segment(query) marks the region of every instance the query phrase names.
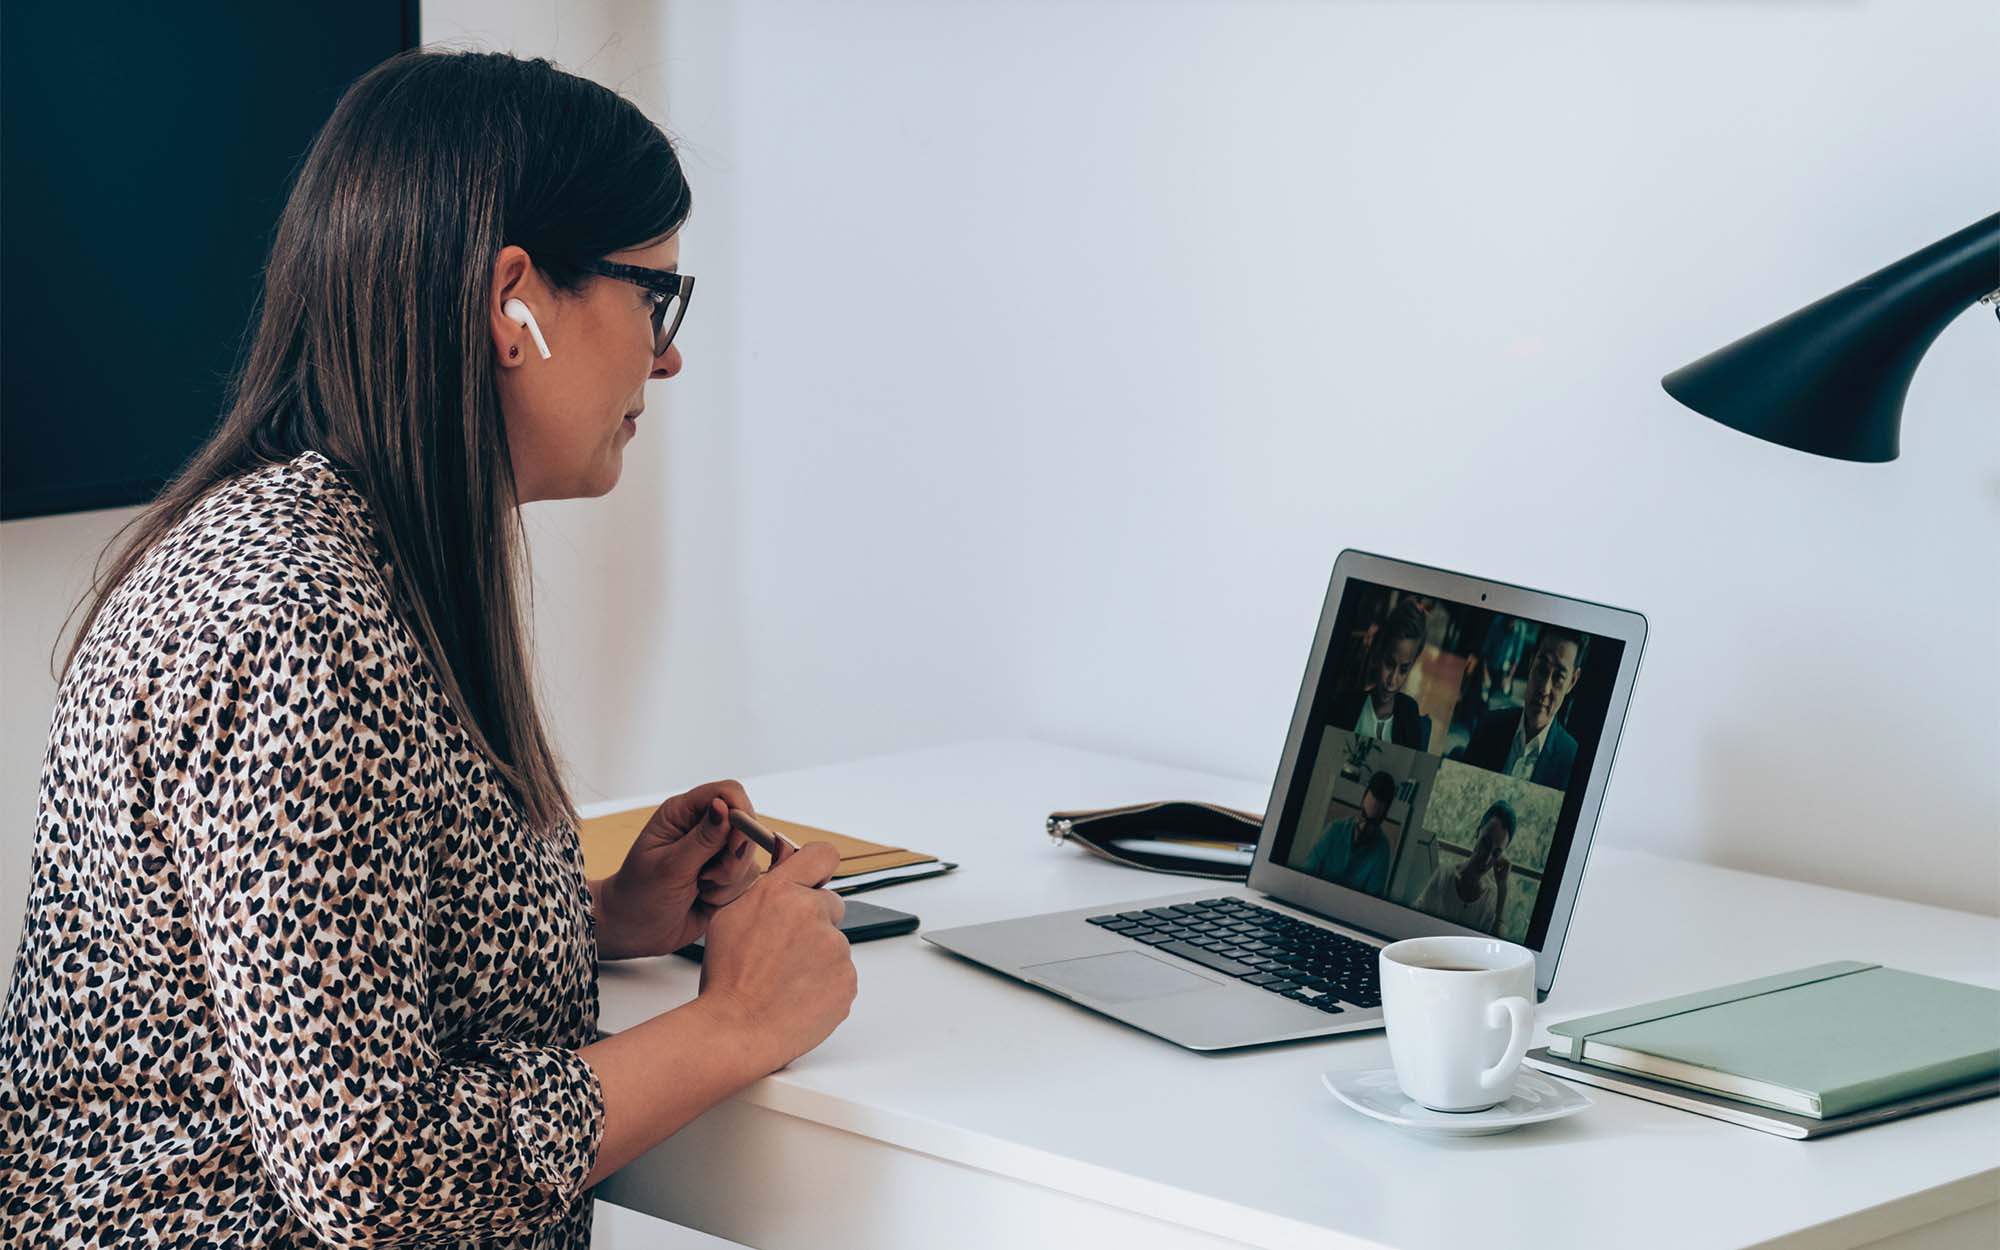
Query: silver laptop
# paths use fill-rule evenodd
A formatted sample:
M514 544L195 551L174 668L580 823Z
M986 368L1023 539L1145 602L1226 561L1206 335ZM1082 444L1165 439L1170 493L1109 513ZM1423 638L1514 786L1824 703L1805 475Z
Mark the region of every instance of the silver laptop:
M1643 650L1647 622L1636 613L1348 550L1337 558L1247 881L1167 894L1149 900L928 932L927 942L1188 1048L1212 1050L1343 1033L1381 1025L1376 953L1391 940L1437 934L1491 934L1535 951L1538 995L1546 998L1555 974Z

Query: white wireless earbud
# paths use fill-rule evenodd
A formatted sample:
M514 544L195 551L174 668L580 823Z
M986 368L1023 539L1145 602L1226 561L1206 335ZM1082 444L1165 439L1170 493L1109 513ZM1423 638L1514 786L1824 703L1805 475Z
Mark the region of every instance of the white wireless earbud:
M503 314L526 328L530 333L543 359L549 359L552 354L528 306L521 299L515 298L504 302L502 309Z

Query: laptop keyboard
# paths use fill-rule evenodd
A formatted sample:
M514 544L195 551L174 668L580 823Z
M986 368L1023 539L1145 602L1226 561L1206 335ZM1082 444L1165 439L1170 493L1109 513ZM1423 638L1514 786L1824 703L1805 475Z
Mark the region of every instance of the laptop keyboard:
M1379 948L1238 898L1231 897L1088 917L1089 923L1332 1015L1349 1006L1372 1009L1380 1005L1378 957Z

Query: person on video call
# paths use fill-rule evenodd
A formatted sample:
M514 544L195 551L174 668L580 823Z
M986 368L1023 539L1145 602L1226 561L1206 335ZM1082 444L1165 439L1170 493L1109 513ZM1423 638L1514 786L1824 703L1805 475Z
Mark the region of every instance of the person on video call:
M1392 849L1382 823L1396 795L1396 782L1387 772L1376 771L1362 796L1359 815L1330 822L1308 857L1304 870L1331 882L1379 896L1386 887Z
M1419 910L1448 921L1485 932L1493 932L1502 909L1510 866L1504 854L1516 830L1516 816L1510 805L1503 801L1494 803L1481 818L1471 856L1461 863L1439 865L1414 906Z
M1588 650L1584 637L1577 632L1554 626L1542 627L1529 669L1524 706L1499 710L1483 715L1459 757L1463 762L1556 789L1567 789L1577 750L1576 740L1556 719L1576 682Z
M1371 646L1364 667L1362 687L1336 695L1328 720L1335 728L1350 729L1359 736L1418 750L1427 750L1417 701L1401 692L1425 644L1427 620L1422 608L1407 598L1393 610Z
M823 1042L847 1017L859 989L829 843L810 843L763 872L729 812L756 812L740 783L719 779L658 802L609 874L589 876L561 740L539 702L525 506L611 493L632 440L680 437L637 415L685 363L675 339L694 279L679 269L692 192L669 136L631 99L537 58L421 46L388 59L350 84L291 175L234 376L208 441L102 554L56 691L21 944L0 1020L0 1247L455 1247L461 1250L589 1250L597 1183ZM600 965L667 954L704 939L699 990L599 1030ZM679 776L689 767L658 758L645 776ZM734 715L724 700L695 712L709 721ZM636 705L633 733L663 712Z

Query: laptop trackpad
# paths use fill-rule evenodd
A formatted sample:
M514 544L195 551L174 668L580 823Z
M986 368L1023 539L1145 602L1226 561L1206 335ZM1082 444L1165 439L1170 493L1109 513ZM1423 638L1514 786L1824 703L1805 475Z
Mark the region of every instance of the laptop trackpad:
M1216 988L1218 983L1139 952L1122 952L1025 966L1021 971L1047 982L1103 1002L1123 1002L1186 992L1191 990Z

